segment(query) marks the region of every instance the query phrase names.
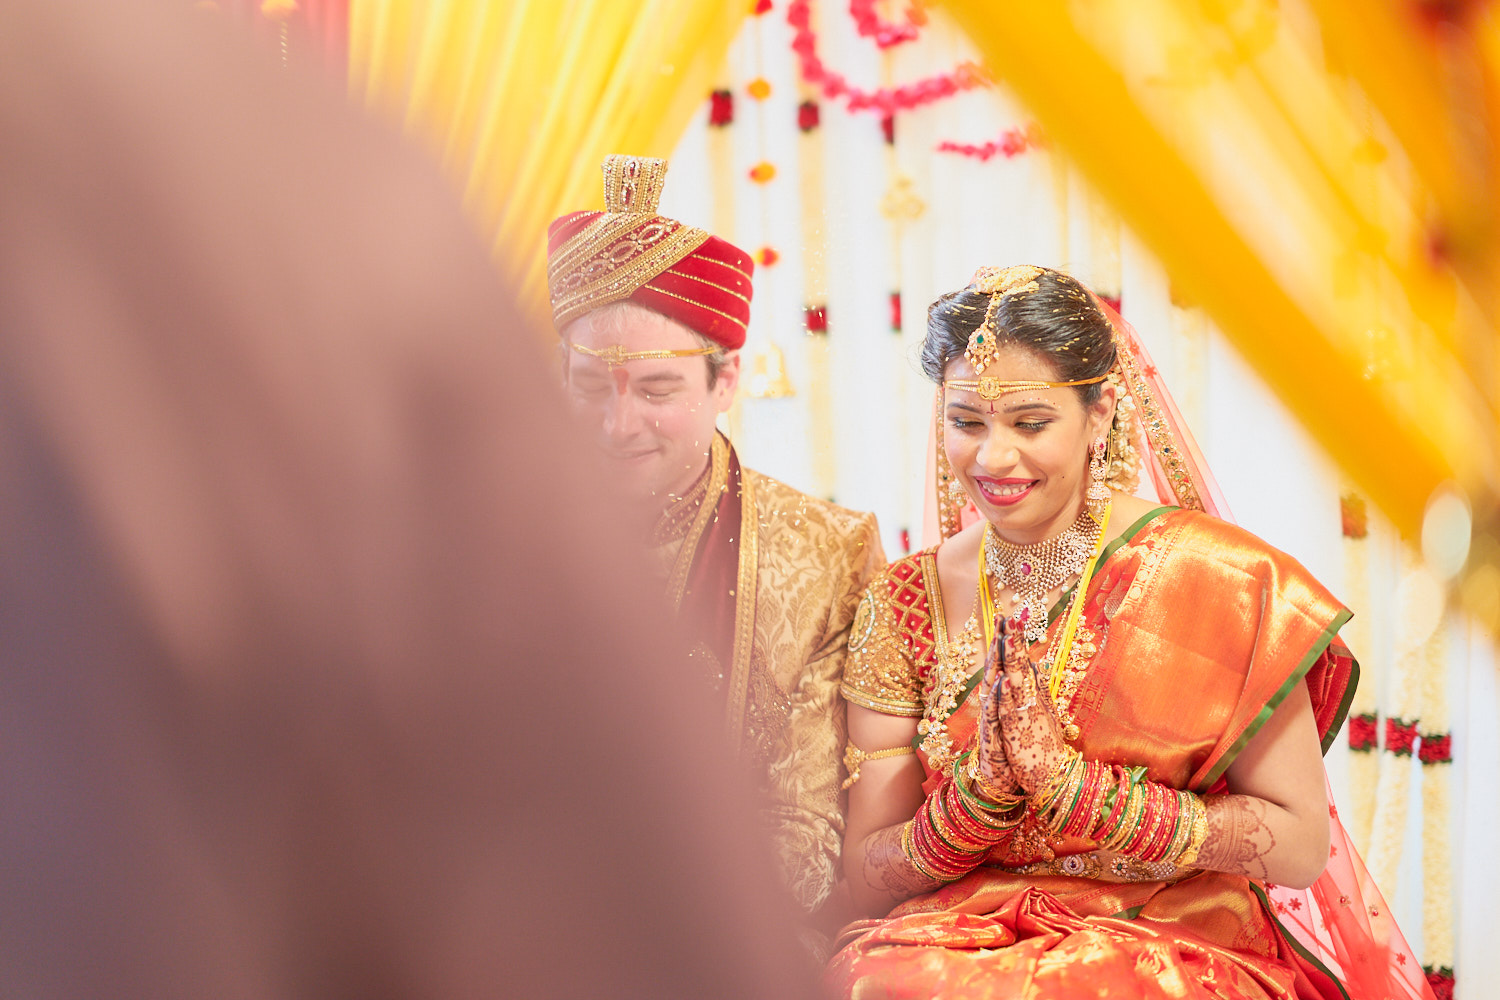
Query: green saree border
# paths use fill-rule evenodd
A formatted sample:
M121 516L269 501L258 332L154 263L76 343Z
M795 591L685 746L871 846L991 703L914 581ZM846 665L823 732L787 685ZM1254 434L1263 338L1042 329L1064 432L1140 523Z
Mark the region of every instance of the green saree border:
M1132 524L1119 536L1106 545L1100 556L1099 565L1103 564L1120 548L1132 540L1148 524L1162 514L1178 510L1179 508L1163 505L1149 511ZM964 704L982 679L985 670L982 666L969 677L956 702L955 712ZM1076 582L1073 587L1068 588L1050 610L1048 616L1049 629L1063 610L1076 587ZM920 741L914 737L913 746Z
M1268 895L1263 887L1251 879L1248 885L1258 898L1282 939L1304 960L1314 967L1330 981L1345 1000L1351 1000L1350 996L1341 980L1320 960L1309 952L1281 922L1277 916Z
M1174 506L1163 505L1150 510L1131 525L1119 536L1108 543L1101 552L1098 565L1101 566L1111 558L1114 553L1134 539L1137 534L1160 515L1182 509ZM1076 583L1063 592L1048 614L1048 624L1049 628L1064 609L1076 587Z
M1281 686L1259 710L1251 722L1193 791L1203 794L1221 776L1270 718L1288 694L1305 679L1306 673L1332 642L1343 625L1353 617L1349 609L1340 609L1331 622L1314 641L1298 665ZM1347 703L1352 697L1352 684L1342 710L1347 713ZM1336 734L1337 726L1330 731Z
M1328 731L1322 738L1322 751L1325 756L1335 741L1347 717L1361 677L1361 666L1351 651L1350 655L1351 667L1351 677ZM1346 623L1352 614L1345 618Z
M1153 508L1141 516L1128 528L1108 544L1100 554L1100 565L1133 540L1140 531L1159 517L1181 508L1163 505ZM959 701L952 711L957 712L969 699L984 677L984 666L971 674L959 695ZM1047 615L1047 627L1051 627L1068 604L1068 600L1079 585L1075 584L1062 593ZM912 736L912 748L921 743L921 736Z

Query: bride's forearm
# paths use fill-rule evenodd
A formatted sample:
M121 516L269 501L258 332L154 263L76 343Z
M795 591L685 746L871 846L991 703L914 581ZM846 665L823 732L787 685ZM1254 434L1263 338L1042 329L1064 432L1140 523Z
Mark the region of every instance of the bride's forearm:
M1322 873L1328 858L1329 827L1325 816L1301 816L1271 802L1250 795L1233 794L1210 797L1207 801L1207 835L1194 867L1239 874L1293 888L1305 888Z
M862 911L875 915L883 915L894 904L938 887L944 883L921 872L912 861L903 846L903 830L909 823L903 823L877 830L846 848L846 872L852 894Z

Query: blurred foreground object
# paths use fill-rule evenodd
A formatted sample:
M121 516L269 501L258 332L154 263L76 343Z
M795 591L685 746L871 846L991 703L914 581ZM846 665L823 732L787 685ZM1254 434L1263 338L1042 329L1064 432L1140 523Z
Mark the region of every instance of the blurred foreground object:
M695 689L677 683L673 648L641 638L661 628L620 577L613 545L576 500L587 470L557 464L578 450L546 416L556 405L541 367L526 364L526 329L495 335L515 312L440 179L328 95L236 45L215 19L185 7L121 0L0 1L0 623L0 994L9 997L186 997L805 996L764 855L726 777L719 736ZM611 596L582 612L584 587Z
M700 0L654 0L650 2L521 0L504 3L442 3L435 0L351 0L349 11L349 79L352 94L382 116L401 123L437 155L463 194L466 208L489 240L503 273L516 282L523 314L541 329L548 315L544 247L548 221L570 209L595 200L598 163L612 151L666 158L710 87L736 30L749 12L749 3L705 3Z
M952 0L943 6L974 39L992 68L1034 112L1041 125L1151 247L1190 301L1201 303L1316 438L1410 539L1418 535L1428 502L1446 484L1455 484L1474 504L1476 539L1460 594L1475 615L1500 631L1500 587L1492 577L1500 548L1500 358L1496 337L1500 241L1494 144L1500 133L1500 25L1493 5L1302 0L1090 2L1016 7L999 20L982 0Z

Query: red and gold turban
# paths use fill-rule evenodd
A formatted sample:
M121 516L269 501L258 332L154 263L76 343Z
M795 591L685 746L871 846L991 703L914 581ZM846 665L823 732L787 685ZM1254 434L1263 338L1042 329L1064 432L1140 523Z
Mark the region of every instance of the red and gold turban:
M721 238L656 213L667 169L666 160L612 155L603 162L606 211L578 211L559 217L549 226L548 277L554 324L560 329L568 322L608 303L629 300L663 314L732 351L745 343L752 289L753 262L749 255Z

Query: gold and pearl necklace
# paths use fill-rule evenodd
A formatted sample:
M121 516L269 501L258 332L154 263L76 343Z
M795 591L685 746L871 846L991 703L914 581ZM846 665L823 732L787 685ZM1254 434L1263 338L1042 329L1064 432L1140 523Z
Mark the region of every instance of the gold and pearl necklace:
M986 556L984 564L997 592L1009 588L1016 594L1012 616L1024 608L1028 612L1025 629L1027 642L1033 644L1044 640L1047 629L1047 595L1060 588L1070 579L1081 575L1101 536L1102 524L1085 508L1074 522L1056 536L1030 545L1015 545L1005 541L992 524L986 524L983 548Z

